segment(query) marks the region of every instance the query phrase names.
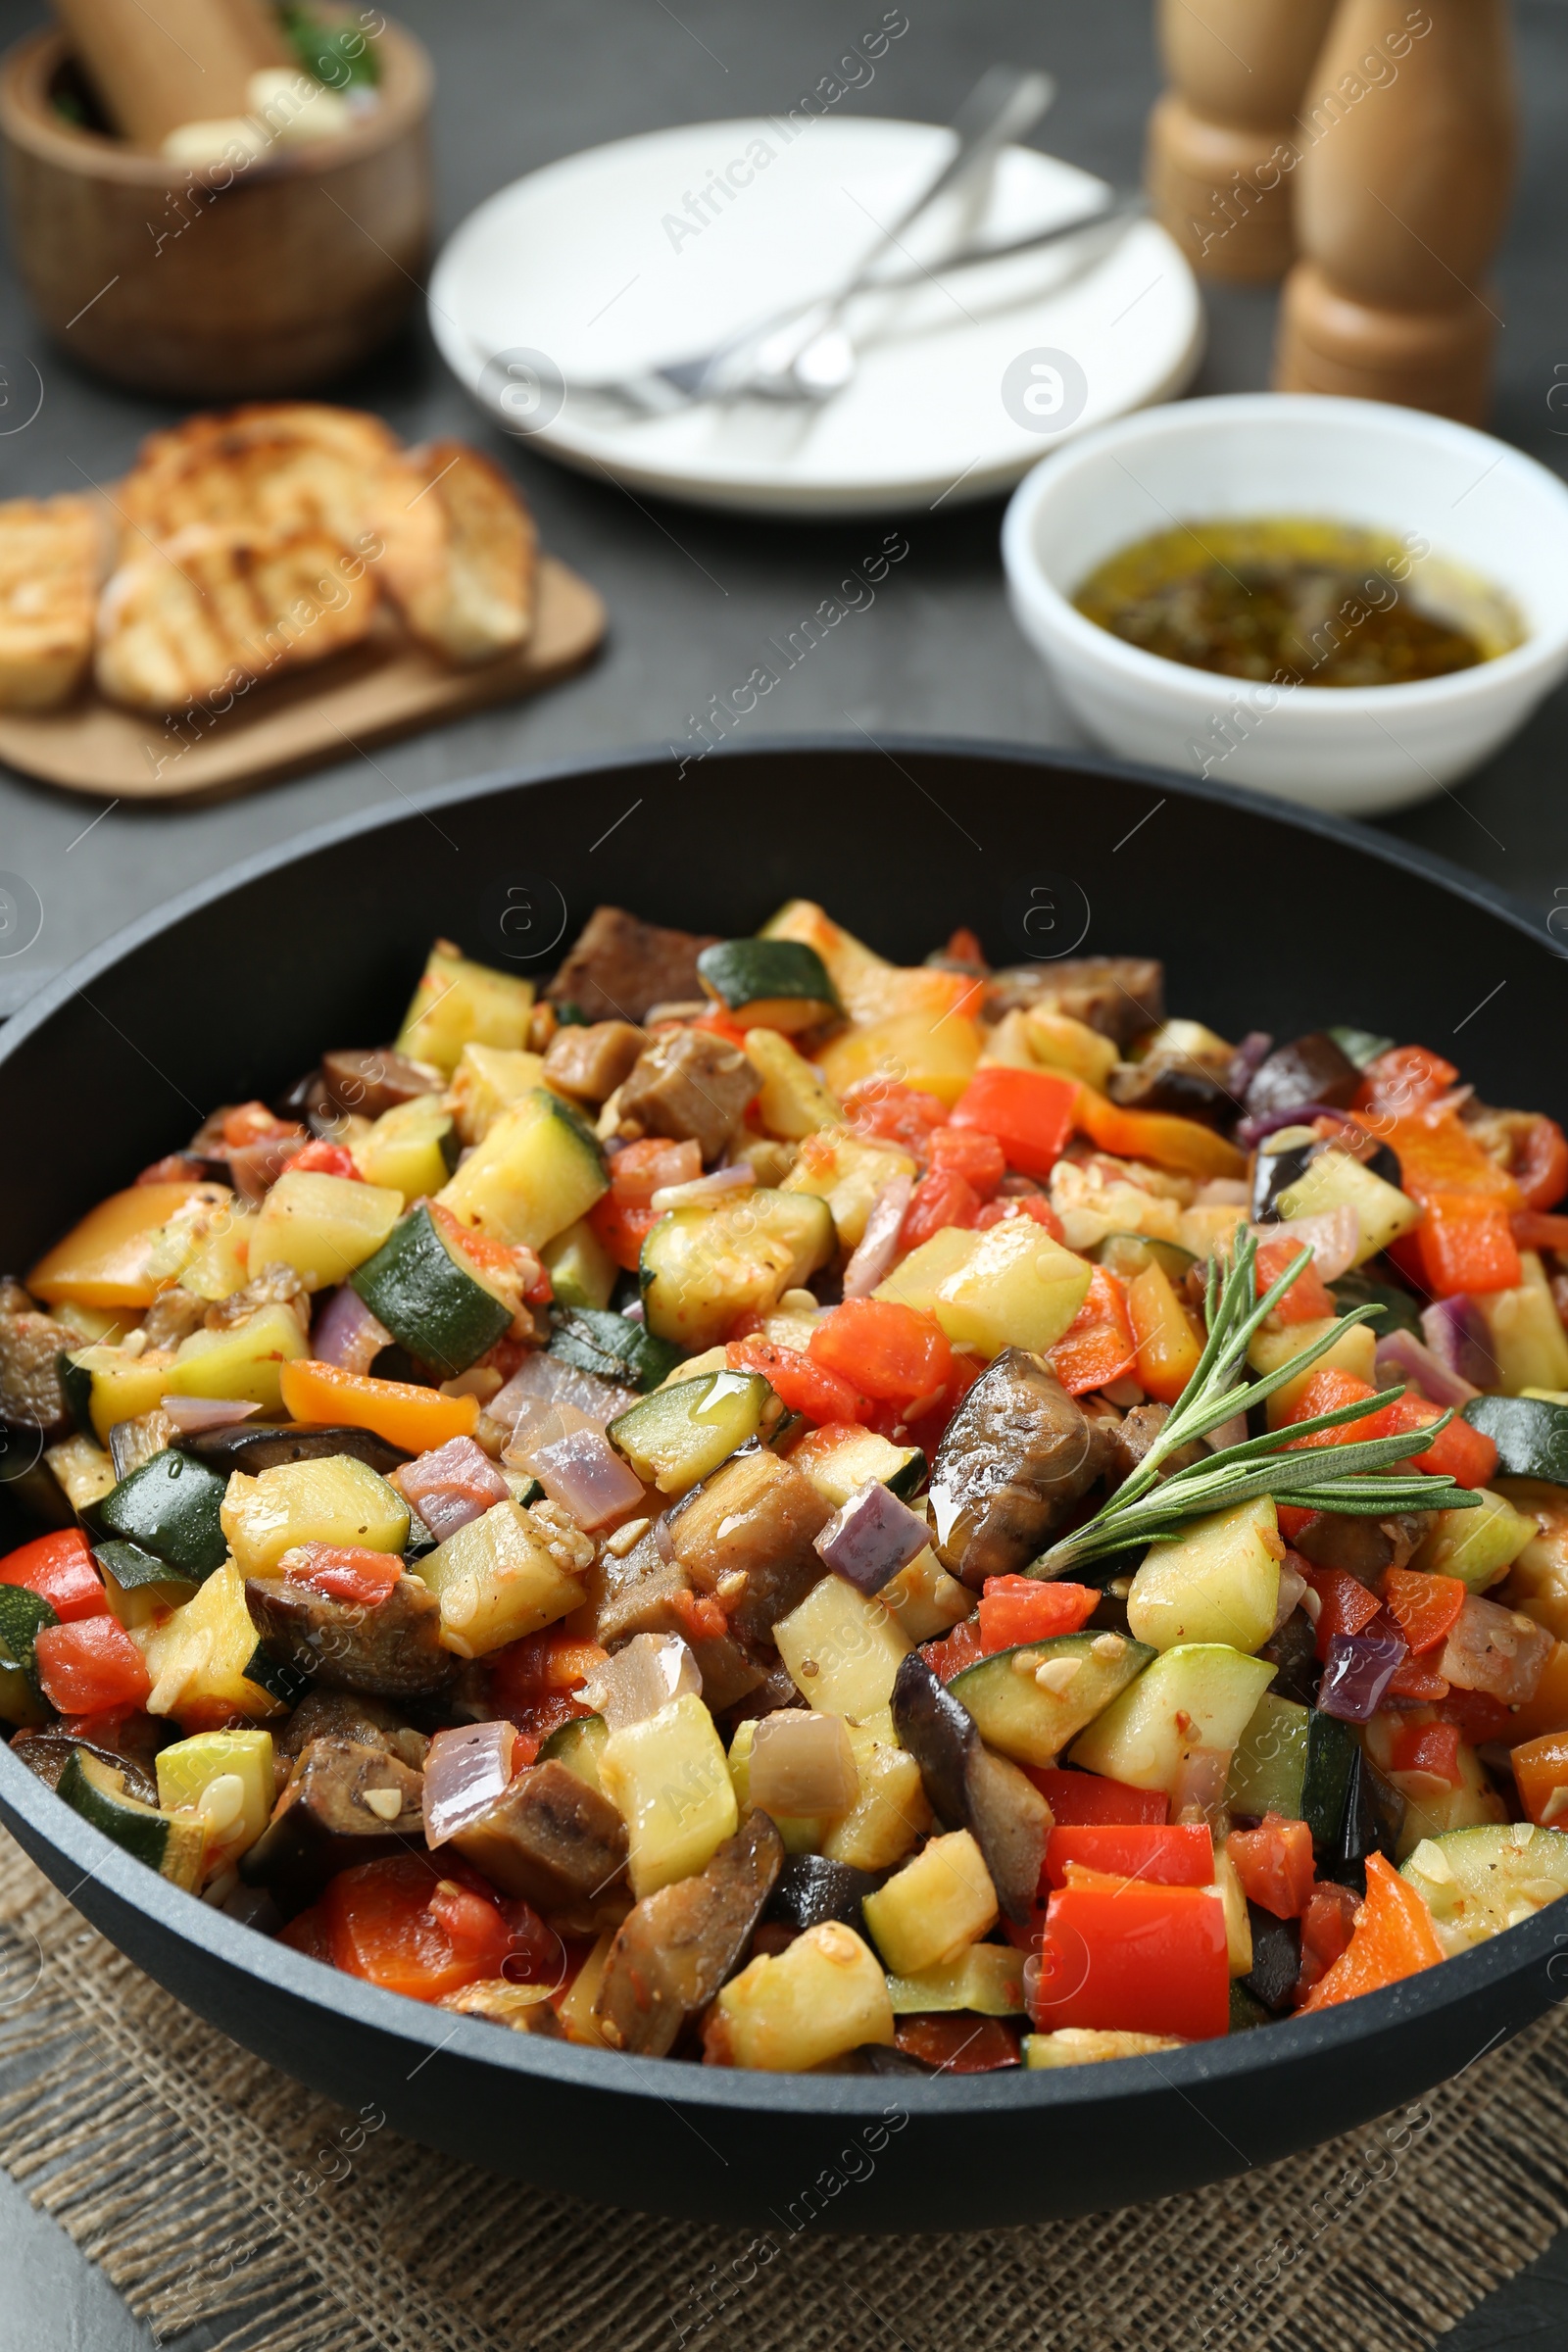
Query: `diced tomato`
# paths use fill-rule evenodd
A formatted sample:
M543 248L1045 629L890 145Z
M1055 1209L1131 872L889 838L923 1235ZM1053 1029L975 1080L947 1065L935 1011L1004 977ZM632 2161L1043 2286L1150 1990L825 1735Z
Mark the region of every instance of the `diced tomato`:
M1427 1905L1417 1888L1376 1851L1367 1857L1367 1898L1357 1913L1350 1942L1302 2004L1304 2012L1316 2011L1402 1980L1441 1961L1444 1957Z
M988 969L982 945L974 931L967 926L959 926L951 934L944 953L948 962L972 967L983 974Z
M1016 2031L1002 2019L959 2013L924 2013L900 2017L896 2023L895 2046L902 2052L945 2074L967 2075L1020 2065L1021 2060Z
M1503 1200L1436 1193L1426 1196L1422 1221L1416 1232L1425 1282L1435 1298L1488 1294L1519 1288L1524 1278L1519 1250L1511 1229L1508 1203Z
M1281 1416L1282 1425L1292 1426L1361 1401L1372 1407L1362 1418L1293 1440L1291 1448L1321 1447L1359 1442L1369 1435L1383 1434L1376 1402L1380 1391L1337 1367L1319 1367L1310 1374L1304 1386Z
M1456 1727L1463 1739L1475 1747L1500 1740L1512 1726L1513 1718L1509 1705L1488 1692L1454 1687L1440 1704L1441 1719Z
M848 1300L830 1311L812 1332L808 1351L812 1359L867 1396L897 1403L936 1402L954 1371L954 1349L936 1317L898 1302L867 1298Z
M1433 1703L1445 1699L1449 1693L1450 1686L1446 1679L1435 1669L1429 1657L1424 1659L1406 1655L1396 1667L1387 1687L1386 1697Z
M429 1913L458 1949L495 1954L500 1937L503 1956L510 1940L497 1906L451 1880L439 1880L428 1901Z
M331 1599L366 1606L375 1606L391 1594L404 1566L399 1556L363 1547L312 1542L295 1546L283 1554L279 1563L283 1575L290 1583L306 1586Z
M1214 1883L1213 1839L1207 1825L1094 1824L1059 1824L1049 1832L1043 1874L1053 1888L1066 1886L1069 1865L1129 1881L1164 1886L1206 1886Z
M0 1583L24 1588L48 1601L63 1624L104 1613L107 1607L102 1581L86 1538L78 1527L39 1536L0 1560Z
M624 1271L637 1271L642 1245L654 1225L660 1221L660 1213L648 1207L626 1205L612 1192L603 1196L588 1212L588 1224L614 1263Z
M230 1150L242 1149L254 1143L301 1135L302 1131L296 1122L278 1119L261 1101L253 1101L230 1108L224 1115L221 1133L223 1145Z
M694 1140L673 1141L660 1138L648 1138L627 1145L611 1158L610 1167L612 1194L626 1206L647 1206L655 1191L697 1180L703 1174L701 1149Z
M1064 1237L1061 1222L1045 1195L1039 1192L1010 1196L992 1200L981 1208L974 1222L975 1230L985 1230L1004 1222L1026 1219L1040 1225L1054 1241L1061 1242Z
M1568 1812L1568 1737L1560 1733L1537 1738L1512 1748L1511 1760L1521 1803L1528 1818L1541 1826L1561 1826L1564 1814Z
M818 1363L803 1350L780 1346L754 1336L726 1343L726 1358L732 1369L756 1373L766 1379L787 1409L816 1424L855 1423L860 1419L866 1402L850 1383Z
M956 1123L933 1130L930 1140L929 1162L931 1173L960 1176L983 1202L995 1197L1007 1168L1003 1146L994 1135L971 1126Z
M1164 1791L1140 1789L1087 1771L1024 1766L1023 1771L1049 1802L1057 1828L1090 1824L1164 1824L1170 1800Z
M682 1589L670 1594L669 1607L682 1620L688 1641L695 1643L718 1639L726 1633L728 1622L723 1605L713 1597Z
M1097 1589L1056 1582L1047 1582L1018 1575L986 1578L977 1614L985 1654L1076 1633L1088 1620L1102 1599Z
M1128 1316L1136 1342L1138 1379L1149 1395L1167 1404L1175 1405L1199 1365L1203 1342L1194 1318L1179 1298L1162 1267L1152 1262L1132 1279L1126 1294Z
M1390 1766L1394 1771L1423 1773L1446 1782L1450 1787L1458 1786L1462 1777L1459 1762L1460 1733L1452 1724L1412 1722L1402 1725L1394 1737L1390 1753ZM1516 1766L1520 1750L1514 1750Z
M1322 1367L1312 1373L1283 1420L1290 1426L1359 1401L1372 1407L1358 1419L1292 1441L1294 1447L1331 1446L1417 1431L1442 1419L1440 1408L1413 1395L1377 1408L1378 1390L1338 1368ZM1448 1475L1467 1487L1483 1487L1496 1470L1495 1444L1461 1419L1453 1419L1425 1450L1409 1457L1410 1466L1427 1473Z
M291 1173L321 1173L360 1181L360 1172L348 1148L323 1139L317 1139L308 1144L289 1163Z
M1456 1082L1459 1071L1441 1056L1417 1045L1390 1050L1367 1065L1353 1103L1356 1110L1380 1111L1400 1117L1439 1098Z
M1317 1274L1314 1262L1307 1260L1273 1311L1274 1320L1283 1326L1334 1316L1337 1310L1335 1301ZM1300 1252L1300 1244L1287 1240L1262 1242L1256 1251L1256 1297L1261 1298L1284 1274Z
M1315 1886L1301 1922L1301 1968L1292 1998L1298 2007L1348 1946L1358 1903L1351 1888L1327 1880Z
M1298 1918L1304 1914L1312 1897L1314 1879L1312 1834L1304 1822L1282 1817L1270 1811L1255 1830L1231 1832L1224 1846L1248 1898L1280 1919Z
M850 1091L842 1103L852 1131L862 1138L895 1144L922 1161L927 1157L931 1133L949 1122L948 1106L933 1095L890 1080L872 1079Z
M952 1111L953 1125L976 1129L998 1140L1008 1165L1029 1176L1047 1177L1072 1133L1079 1090L1077 1081L1041 1071L993 1065L978 1069Z
M323 1906L318 1902L298 1914L277 1931L277 1940L328 1966L332 1965L332 1955Z
M967 1393L987 1367L960 1349L954 1349L952 1370L937 1399L929 1408L907 1415L897 1406L886 1405L868 1418L869 1423L898 1443L918 1446L932 1462L953 1417ZM902 1429L902 1437L893 1435Z
M341 1970L417 1999L433 2001L478 1979L497 1976L512 1947L512 1932L498 1908L447 1878L450 1894L442 1892L442 1873L422 1855L408 1853L353 1867L331 1880L318 1906L332 1962ZM469 1904L490 1912L490 1922L481 1922ZM461 1928L461 1936L450 1932L449 1919Z
M988 1654L978 1615L961 1620L947 1636L921 1645L921 1654L934 1673L945 1683Z
M1302 1559L1298 1569L1318 1595L1321 1604L1316 1629L1316 1648L1319 1661L1327 1660L1329 1642L1337 1635L1352 1635L1363 1630L1381 1609L1380 1597L1349 1573L1320 1568Z
M1396 1620L1411 1653L1420 1653L1446 1641L1463 1608L1467 1589L1461 1579L1391 1567L1383 1578L1383 1600Z
M49 1703L63 1715L83 1715L113 1708L143 1706L152 1690L151 1679L141 1653L117 1620L107 1612L38 1630L34 1644L40 1685Z
M980 1197L960 1173L933 1170L922 1177L912 1191L898 1237L898 1249L902 1255L929 1241L937 1232L953 1226L964 1231L974 1228L983 1207Z
M1514 1213L1510 1220L1510 1227L1515 1241L1521 1250L1568 1252L1568 1215L1544 1213L1527 1208Z
M1137 1362L1137 1348L1121 1284L1108 1269L1096 1266L1083 1305L1066 1333L1047 1352L1047 1359L1068 1395L1080 1396L1129 1374Z
M746 1031L720 1007L714 1006L706 1012L678 1025L715 1035L744 1052Z
M554 1626L525 1637L491 1653L488 1659L490 1699L501 1715L510 1717L546 1699L576 1693L608 1661L608 1652L593 1642L570 1636Z
M1166 1886L1120 1879L1105 1886L1068 1886L1051 1894L1037 1972L1029 1991L1029 2014L1038 2031L1074 2027L1171 2034L1194 2040L1221 2036L1228 2031L1229 1984L1224 1907L1218 1891L1209 1886Z
M1425 1473L1450 1476L1457 1484L1472 1490L1486 1488L1496 1471L1497 1449L1494 1440L1456 1415L1424 1451L1408 1458L1410 1466ZM1420 1399L1407 1396L1390 1409L1390 1429L1396 1432L1420 1428L1441 1417L1437 1408Z

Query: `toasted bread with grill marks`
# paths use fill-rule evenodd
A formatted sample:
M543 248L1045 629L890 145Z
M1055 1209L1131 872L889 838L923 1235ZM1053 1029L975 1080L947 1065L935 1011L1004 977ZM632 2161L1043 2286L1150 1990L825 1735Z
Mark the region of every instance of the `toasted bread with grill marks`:
M75 691L91 662L98 592L108 564L110 540L100 504L86 497L66 495L44 500L17 499L0 504L0 709L42 710L58 708Z
M463 442L443 439L388 459L379 470L371 513L372 528L384 551L378 561L382 582L414 634L449 662L466 665L492 660L526 643L533 628L537 558L536 535L531 516L510 482L494 466Z
M116 498L124 530L122 555L132 558L139 542L162 541L196 523L285 533L325 529L351 550L366 553L372 486L380 468L400 448L390 429L370 415L309 403L269 403L192 418L174 429L150 436Z
M349 556L332 534L320 529L269 533L252 528L196 524L131 558L112 576L101 599L95 671L100 690L112 700L148 711L171 711L324 659L363 639L372 626L379 594L373 577L361 558Z

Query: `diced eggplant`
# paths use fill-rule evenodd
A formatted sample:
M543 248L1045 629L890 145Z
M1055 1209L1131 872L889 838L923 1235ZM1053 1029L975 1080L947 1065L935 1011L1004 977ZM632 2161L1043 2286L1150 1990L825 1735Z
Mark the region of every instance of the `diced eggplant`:
M1043 1358L1014 1347L1002 1351L965 1396L941 1443L929 1489L940 1559L961 1581L978 1591L986 1577L1016 1572L1034 1557L1070 1509L1111 1464L1113 1444L1104 1427L1084 1413Z
M569 1025L557 1030L544 1056L545 1081L560 1091L596 1108L628 1077L647 1042L646 1032L630 1021L616 1018L584 1025Z
M1297 1607L1256 1654L1276 1667L1275 1681L1270 1687L1273 1695L1309 1707L1314 1706L1321 1670L1316 1654L1316 1630L1303 1609Z
M933 1811L949 1830L967 1829L980 1846L1003 1911L1015 1922L1027 1920L1039 1884L1052 1814L1045 1799L1019 1767L992 1753L983 1742L974 1718L915 1651L900 1664L891 1707L900 1743L916 1758Z
M123 1774L125 1792L144 1804L158 1804L157 1778L140 1762L106 1744L54 1731L40 1729L20 1731L11 1742L13 1753L51 1788L55 1789L74 1748L84 1747L102 1763Z
M1431 1525L1425 1515L1406 1514L1385 1520L1345 1513L1324 1512L1300 1531L1293 1546L1316 1567L1350 1574L1373 1591L1378 1590L1389 1567L1404 1567Z
M1316 1031L1272 1052L1253 1072L1246 1097L1246 1111L1250 1118L1265 1118L1312 1104L1346 1108L1353 1102L1362 1074L1330 1035Z
M1289 2008L1293 1990L1300 1972L1300 1920L1294 1918L1281 1919L1250 1900L1247 1905L1252 1948L1252 1968L1241 1982L1265 2010L1276 2016Z
M417 1577L402 1572L384 1598L370 1605L332 1599L304 1583L280 1577L247 1578L245 1599L261 1644L293 1670L342 1690L383 1697L408 1698L431 1694L448 1687L458 1670L459 1659L440 1642L441 1613L437 1595Z
M1228 1132L1238 1115L1240 1107L1228 1085L1230 1054L1217 1066L1191 1053L1157 1046L1138 1061L1120 1066L1107 1082L1111 1099L1125 1107L1177 1115Z
M517 1773L487 1814L457 1832L450 1842L507 1894L523 1898L564 1934L593 1936L620 1923L630 1906L625 1885L627 1834L621 1814L610 1799L564 1764L554 1760L534 1764Z
M308 1906L338 1871L422 1845L422 1776L383 1748L341 1738L320 1738L309 1742L274 1807L270 1824L239 1860L240 1875L251 1885L268 1887L285 1917Z
M430 1066L416 1062L387 1048L331 1051L323 1054L318 1075L329 1104L341 1114L356 1115L374 1120L393 1108L441 1089L442 1076ZM314 1106L307 1097L293 1115L300 1115Z
M860 1908L864 1896L875 1891L888 1874L863 1870L813 1853L791 1856L782 1869L766 1907L765 1917L800 1932L832 1920L848 1925L864 1939L866 1933Z
M759 1074L742 1050L708 1030L682 1029L658 1036L642 1053L619 1092L622 1120L634 1121L649 1135L697 1141L706 1162L716 1158L739 1127L745 1107L762 1084Z
M1102 1423L1109 1443L1111 1480L1120 1485L1138 1467L1169 1416L1170 1406L1152 1399L1130 1409L1118 1424ZM1195 1441L1166 1457L1159 1467L1159 1477L1167 1477L1201 1460L1206 1450L1201 1441Z
M770 1640L775 1624L796 1608L822 1575L813 1543L832 1517L831 1507L806 1475L765 1448L735 1454L667 1515L662 1527L669 1556L695 1591L710 1594L720 1589L732 1630L744 1642ZM746 1579L739 1593L729 1581L738 1575Z
M1011 1010L1021 1008L1049 1010L1073 1016L1124 1048L1145 1032L1164 1024L1164 968L1158 960L1145 957L1086 956L1010 967L994 972L985 989L984 1017L993 1023Z
M175 1284L161 1291L144 1317L141 1326L146 1348L173 1349L206 1322L210 1302Z
M42 1444L56 1443L70 1436L75 1425L62 1383L61 1356L80 1344L79 1337L44 1313L31 1311L30 1306L21 1311L0 1312L0 1421L15 1429L40 1432Z
M256 1426L243 1424L182 1436L176 1441L180 1450L190 1453L223 1476L236 1470L254 1476L270 1467L348 1454L384 1477L411 1458L407 1451L366 1429L351 1427L329 1428L291 1424Z
M613 1018L640 1023L654 1004L667 1002L704 1000L696 959L705 948L717 944L715 939L648 923L617 907L601 905L593 913L544 994L546 1003L574 1005L589 1023Z
M784 1847L775 1824L764 1811L753 1809L735 1836L722 1842L705 1869L642 1898L621 1925L611 1947L594 2008L594 2020L607 2042L630 2054L660 2057L669 2054L686 2024L701 2012L739 1966L784 1864Z
M1317 1856L1318 1875L1351 1887L1357 1894L1366 1894L1366 1858L1375 1851L1392 1861L1396 1858L1406 1807L1402 1794L1380 1773L1357 1743L1350 1749L1347 1790L1338 1839L1331 1849ZM1314 1715L1314 1724L1328 1719Z
M394 1708L370 1696L321 1686L311 1689L273 1735L274 1757L291 1771L304 1750L316 1740L347 1740L396 1755L413 1769L420 1769L426 1741L424 1735L409 1727Z
M178 1433L173 1422L161 1405L147 1412L115 1424L109 1432L109 1452L117 1484L136 1470L174 1445Z

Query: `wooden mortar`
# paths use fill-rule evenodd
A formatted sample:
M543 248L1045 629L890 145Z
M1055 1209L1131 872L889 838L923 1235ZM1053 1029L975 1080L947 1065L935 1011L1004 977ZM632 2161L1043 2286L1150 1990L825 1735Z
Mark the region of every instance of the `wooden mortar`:
M274 143L252 163L192 169L68 121L52 105L50 92L68 60L68 42L55 30L30 33L0 58L0 127L11 242L27 294L52 336L77 362L127 387L194 401L282 396L324 384L366 358L392 334L420 291L430 246L431 189L427 122L433 79L428 54L409 32L388 22L378 39L380 104L341 136L306 144Z

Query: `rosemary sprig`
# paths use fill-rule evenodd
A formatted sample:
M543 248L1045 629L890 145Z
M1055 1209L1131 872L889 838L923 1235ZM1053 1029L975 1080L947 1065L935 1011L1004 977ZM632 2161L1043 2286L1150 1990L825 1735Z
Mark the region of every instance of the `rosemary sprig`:
M1402 1386L1224 1448L1161 1481L1158 1468L1173 1453L1270 1396L1332 1348L1342 1330L1385 1311L1371 1302L1355 1308L1281 1368L1255 1381L1241 1377L1248 1348L1258 1328L1310 1261L1312 1251L1305 1247L1261 1298L1255 1298L1256 1237L1247 1235L1224 1271L1217 1260L1210 1263L1206 1297L1207 1342L1186 1389L1139 1465L1098 1514L1044 1552L1031 1573L1053 1579L1085 1562L1174 1534L1189 1520L1266 1494L1279 1503L1357 1515L1385 1516L1403 1511L1473 1507L1479 1497L1445 1475L1374 1476L1428 1446L1453 1416L1451 1410L1416 1431L1327 1448L1280 1453L1302 1436L1361 1419L1402 1396Z

